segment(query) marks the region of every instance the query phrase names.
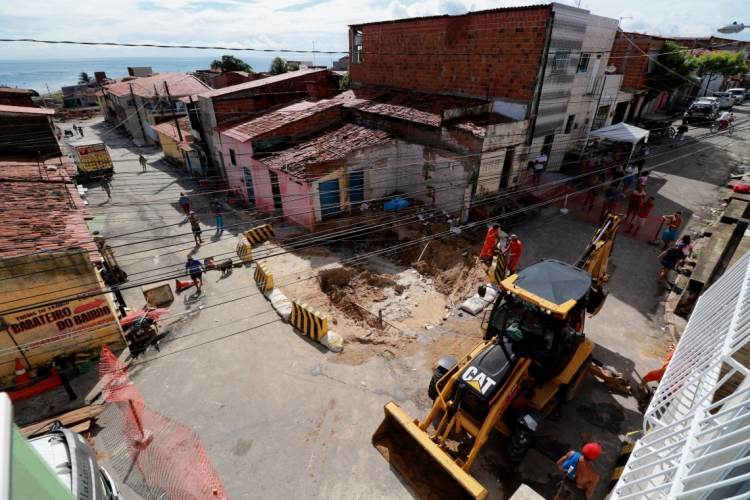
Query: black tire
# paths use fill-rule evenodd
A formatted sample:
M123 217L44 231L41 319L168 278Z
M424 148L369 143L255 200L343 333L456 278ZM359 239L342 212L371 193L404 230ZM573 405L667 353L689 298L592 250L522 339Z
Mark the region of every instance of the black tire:
M561 385L558 391L558 402L569 402L573 400L578 392L583 378L588 371L592 361L592 355L589 355L573 376L571 379L570 384Z
M728 135L732 135L734 131L734 127L731 123L728 128Z
M428 388L428 395L431 400L435 401L439 394L438 381L449 371L441 366L437 366L430 381Z
M715 122L710 125L710 129L709 129L711 134L715 134L718 132L720 124Z
M534 432L529 429L525 426L517 422L510 437L510 441L505 454L506 459L513 465L517 466L522 462L531 447Z

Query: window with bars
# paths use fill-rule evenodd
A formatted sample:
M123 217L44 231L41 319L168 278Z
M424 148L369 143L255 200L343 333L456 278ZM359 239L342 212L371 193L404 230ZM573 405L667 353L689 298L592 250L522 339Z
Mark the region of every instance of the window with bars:
M555 53L553 61L552 70L553 72L562 73L566 71L570 66L570 61L571 55L570 51L559 51Z
M581 54L577 70L577 74L584 74L588 72L589 65L591 60L591 55L593 55L589 53Z

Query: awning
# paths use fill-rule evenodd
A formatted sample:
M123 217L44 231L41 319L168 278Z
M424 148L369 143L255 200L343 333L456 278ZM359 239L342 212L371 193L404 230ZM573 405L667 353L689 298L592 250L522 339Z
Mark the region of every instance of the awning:
M645 138L647 141L650 131L641 128L623 123L620 123L610 126L598 129L589 133L590 136L603 137L617 141L628 141L626 142L636 143Z

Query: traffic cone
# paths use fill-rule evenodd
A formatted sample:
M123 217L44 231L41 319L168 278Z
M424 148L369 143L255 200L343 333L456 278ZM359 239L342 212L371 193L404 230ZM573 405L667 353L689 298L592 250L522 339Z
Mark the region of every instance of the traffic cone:
M190 287L193 285L192 281L182 281L178 279L176 281L176 291L181 291Z
M32 385L31 379L21 363L19 358L16 358L15 363L15 386L18 388L24 388Z

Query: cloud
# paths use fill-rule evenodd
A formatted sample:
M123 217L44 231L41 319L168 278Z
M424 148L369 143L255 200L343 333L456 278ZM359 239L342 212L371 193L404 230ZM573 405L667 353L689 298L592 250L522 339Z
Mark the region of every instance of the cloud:
M441 0L439 4L438 9L441 13L453 15L457 15L464 14L469 12L470 8L465 5L462 1L458 0Z
M408 18L409 14L406 6L402 4L397 0L395 0L389 5L389 9L393 17L399 19L404 18Z

